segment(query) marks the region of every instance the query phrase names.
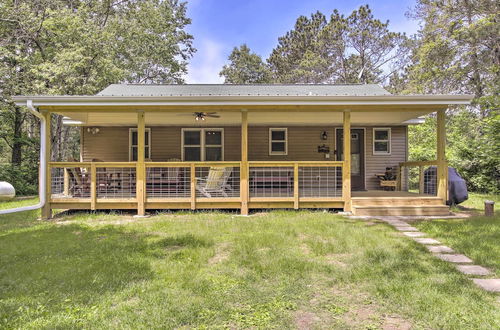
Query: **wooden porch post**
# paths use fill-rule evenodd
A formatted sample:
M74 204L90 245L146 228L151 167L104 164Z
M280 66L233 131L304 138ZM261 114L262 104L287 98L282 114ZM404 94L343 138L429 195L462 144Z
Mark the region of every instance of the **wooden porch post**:
M40 171L46 171L46 183L45 198L46 202L44 206L41 210L41 220L47 220L52 218L52 212L50 203L51 197L51 170L50 165L43 169L40 167ZM48 164L51 160L51 148L52 150L51 141L52 143L51 136L51 113L43 111L42 114L45 118L45 131L46 147L45 156Z
M137 141L138 145L137 152L136 179L136 188L137 206L137 210L138 216L145 216L145 115L143 111L139 111L137 119Z
M241 207L241 215L248 215L249 184L248 183L249 178L248 157L248 114L246 109L241 110L241 156L240 179L240 185Z
M351 131L351 114L349 110L343 111L343 157L344 161L343 168L343 184L342 191L344 202L344 212L352 212L351 203Z
M443 109L437 111L437 159L438 163L437 170L437 196L441 198L445 204L446 203L447 197L447 179L448 175L446 159L445 151L446 143L445 118L445 110Z

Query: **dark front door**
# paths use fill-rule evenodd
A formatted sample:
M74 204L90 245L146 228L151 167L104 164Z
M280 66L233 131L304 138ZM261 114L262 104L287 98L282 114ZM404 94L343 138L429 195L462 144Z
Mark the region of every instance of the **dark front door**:
M364 138L364 129L351 129L351 186L352 190L365 190L365 183L364 185L365 178L364 157L365 153ZM343 129L336 129L336 156L337 160L343 160Z

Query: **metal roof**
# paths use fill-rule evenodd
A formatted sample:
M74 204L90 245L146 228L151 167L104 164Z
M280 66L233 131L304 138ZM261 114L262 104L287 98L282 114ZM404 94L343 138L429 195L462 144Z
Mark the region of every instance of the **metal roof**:
M381 86L374 84L347 84L343 85L323 84L295 84L291 85L273 84L246 85L224 84L197 84L175 85L130 84L112 84L97 94L99 96L128 96L132 97L147 96L155 96L159 97L164 96L379 96L392 95Z

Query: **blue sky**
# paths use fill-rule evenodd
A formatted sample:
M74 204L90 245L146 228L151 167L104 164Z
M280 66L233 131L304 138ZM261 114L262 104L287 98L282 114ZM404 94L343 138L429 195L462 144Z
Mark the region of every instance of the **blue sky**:
M318 9L328 17L333 9L337 9L346 16L361 5L368 3L375 17L384 20L390 20L390 29L411 34L416 33L418 26L416 22L405 17L405 13L415 4L415 0L367 0L363 1L337 0L250 0L246 1L238 0L188 0L188 16L192 19L192 23L187 29L194 37L194 46L198 50L191 60L186 78L186 83L220 83L224 81L218 75L233 47L246 43L252 50L266 59L277 43L278 38L293 28L295 22L298 16L303 15L308 16Z

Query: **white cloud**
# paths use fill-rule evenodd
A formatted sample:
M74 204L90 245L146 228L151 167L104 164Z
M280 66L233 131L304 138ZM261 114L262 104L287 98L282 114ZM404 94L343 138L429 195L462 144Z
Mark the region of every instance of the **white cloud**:
M213 40L204 38L198 44L194 44L197 51L191 60L190 64L188 66L188 72L185 78L187 83L191 84L198 83L223 83L224 79L219 77L219 73L226 61L225 49L224 45Z

